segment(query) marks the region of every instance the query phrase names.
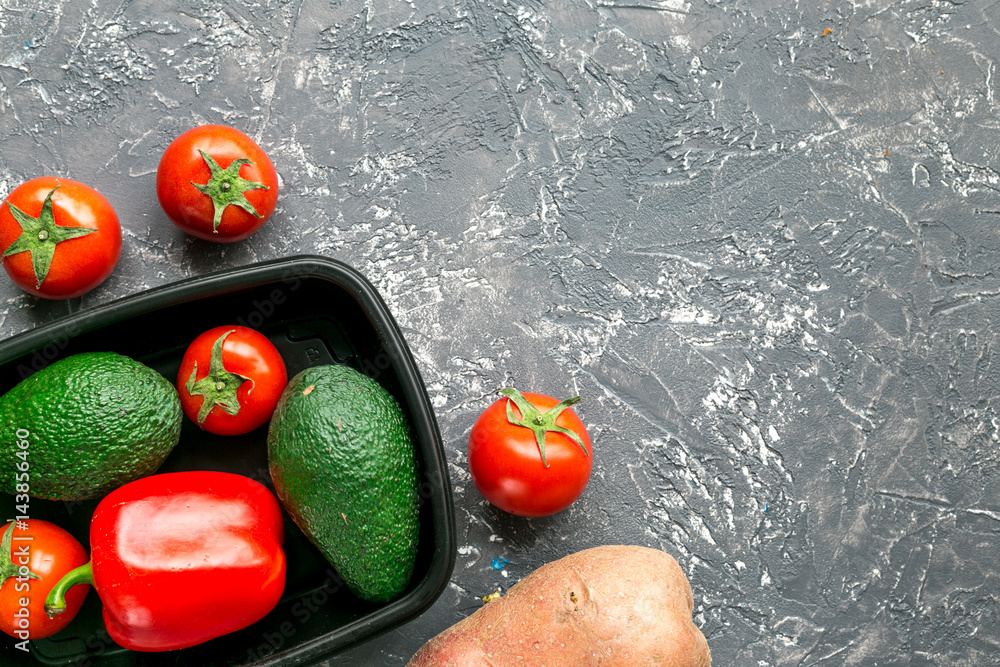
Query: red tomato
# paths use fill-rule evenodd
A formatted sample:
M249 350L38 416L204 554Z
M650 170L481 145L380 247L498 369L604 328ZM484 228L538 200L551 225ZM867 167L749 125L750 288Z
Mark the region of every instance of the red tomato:
M256 429L269 420L287 383L287 371L280 353L265 336L250 328L239 326L221 326L209 330L197 337L189 346L182 359L177 381L177 387L185 414L206 431L220 435L239 435Z
M82 545L69 533L55 524L35 519L6 524L0 546L0 577L4 577L0 589L0 631L21 640L38 639L50 636L61 630L73 620L83 603L90 586L84 585L75 587L66 594L66 612L49 619L44 610L45 599L52 587L69 571L88 563L88 556Z
M592 467L591 444L585 425L568 406L580 401L579 397L560 402L548 396L532 393L521 394L514 389L501 389L504 397L490 405L479 417L471 431L468 450L470 471L475 485L487 500L504 511L524 517L548 516L569 507L583 492L588 482Z
M234 242L247 238L264 224L275 209L278 196L278 178L272 163L264 151L248 136L236 129L221 125L203 125L184 132L170 144L162 156L157 170L156 189L160 204L169 219L185 232L202 239L219 242Z
M65 299L79 296L96 287L112 273L120 257L122 240L120 224L112 206L100 193L86 185L72 180L54 177L41 177L27 181L12 191L0 208L0 247L4 248L3 266L14 282L27 292L44 298Z

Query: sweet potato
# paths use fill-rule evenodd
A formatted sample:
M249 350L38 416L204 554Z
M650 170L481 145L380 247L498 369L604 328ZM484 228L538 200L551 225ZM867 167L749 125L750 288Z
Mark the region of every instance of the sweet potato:
M412 658L406 667L517 667L534 666L557 667L639 667L656 665L664 667L708 667L712 661L705 637L692 621L693 600L690 585L676 561L666 553L652 548L629 546L604 546L581 551L540 567L512 587L505 595L491 602L427 642Z

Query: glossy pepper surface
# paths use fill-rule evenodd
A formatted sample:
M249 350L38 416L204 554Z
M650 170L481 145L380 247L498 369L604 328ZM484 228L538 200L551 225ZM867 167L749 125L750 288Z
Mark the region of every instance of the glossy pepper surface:
M135 651L162 651L185 648L246 627L262 618L276 605L284 589L286 564L282 546L284 537L281 510L276 497L262 484L243 476L220 472L197 471L159 474L134 481L110 493L97 506L90 525L91 562L66 575L47 600L47 613L58 613L61 593L76 583L91 583L102 601L105 625L113 641Z

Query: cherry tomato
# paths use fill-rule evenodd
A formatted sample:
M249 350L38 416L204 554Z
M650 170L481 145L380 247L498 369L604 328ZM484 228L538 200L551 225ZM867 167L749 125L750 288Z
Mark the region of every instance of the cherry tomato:
M49 619L44 610L45 598L54 585L69 571L88 563L88 556L81 543L69 533L55 524L36 519L22 520L4 525L0 547L0 630L20 640L32 640L51 636L68 625L77 614L89 590L89 586L77 586L66 594L66 612Z
M175 139L164 152L157 169L156 190L160 204L169 219L182 230L198 238L219 242L234 242L247 238L263 225L275 210L278 196L278 177L268 156L251 138L234 128L221 125L203 125L187 131Z
M513 389L501 389L503 397L486 408L474 424L470 435L468 451L470 472L475 485L487 500L504 511L524 517L548 516L569 507L584 491L592 471L592 453L590 439L584 424L569 406L579 401L579 397L560 402L546 395L531 393L522 394Z
M27 181L13 190L0 208L0 247L4 248L3 265L12 280L25 291L40 297L52 299L66 299L82 295L103 282L114 270L121 254L122 238L119 221L112 206L100 193L86 185L69 179L53 177L41 177Z
M184 413L204 430L219 435L239 435L256 429L269 420L287 383L287 371L280 353L266 337L253 329L236 325L215 327L198 336L189 346L182 359L177 381L177 386Z

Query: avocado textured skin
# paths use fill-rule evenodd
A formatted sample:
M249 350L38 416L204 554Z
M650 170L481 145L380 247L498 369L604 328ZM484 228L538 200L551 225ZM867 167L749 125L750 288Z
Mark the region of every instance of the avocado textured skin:
M305 369L290 380L272 417L268 437L269 469L278 497L296 524L334 567L350 591L365 601L382 602L395 598L405 590L414 570L419 530L417 469L409 425L397 401L378 383L348 366L328 365Z
M87 352L69 356L42 369L25 379L0 398L0 490L12 494L17 493L18 471L29 472L30 495L42 499L71 501L97 498L126 483L155 472L178 443L182 424L180 400L174 385L156 371L131 358L112 352ZM27 448L17 446L19 441L27 441Z

